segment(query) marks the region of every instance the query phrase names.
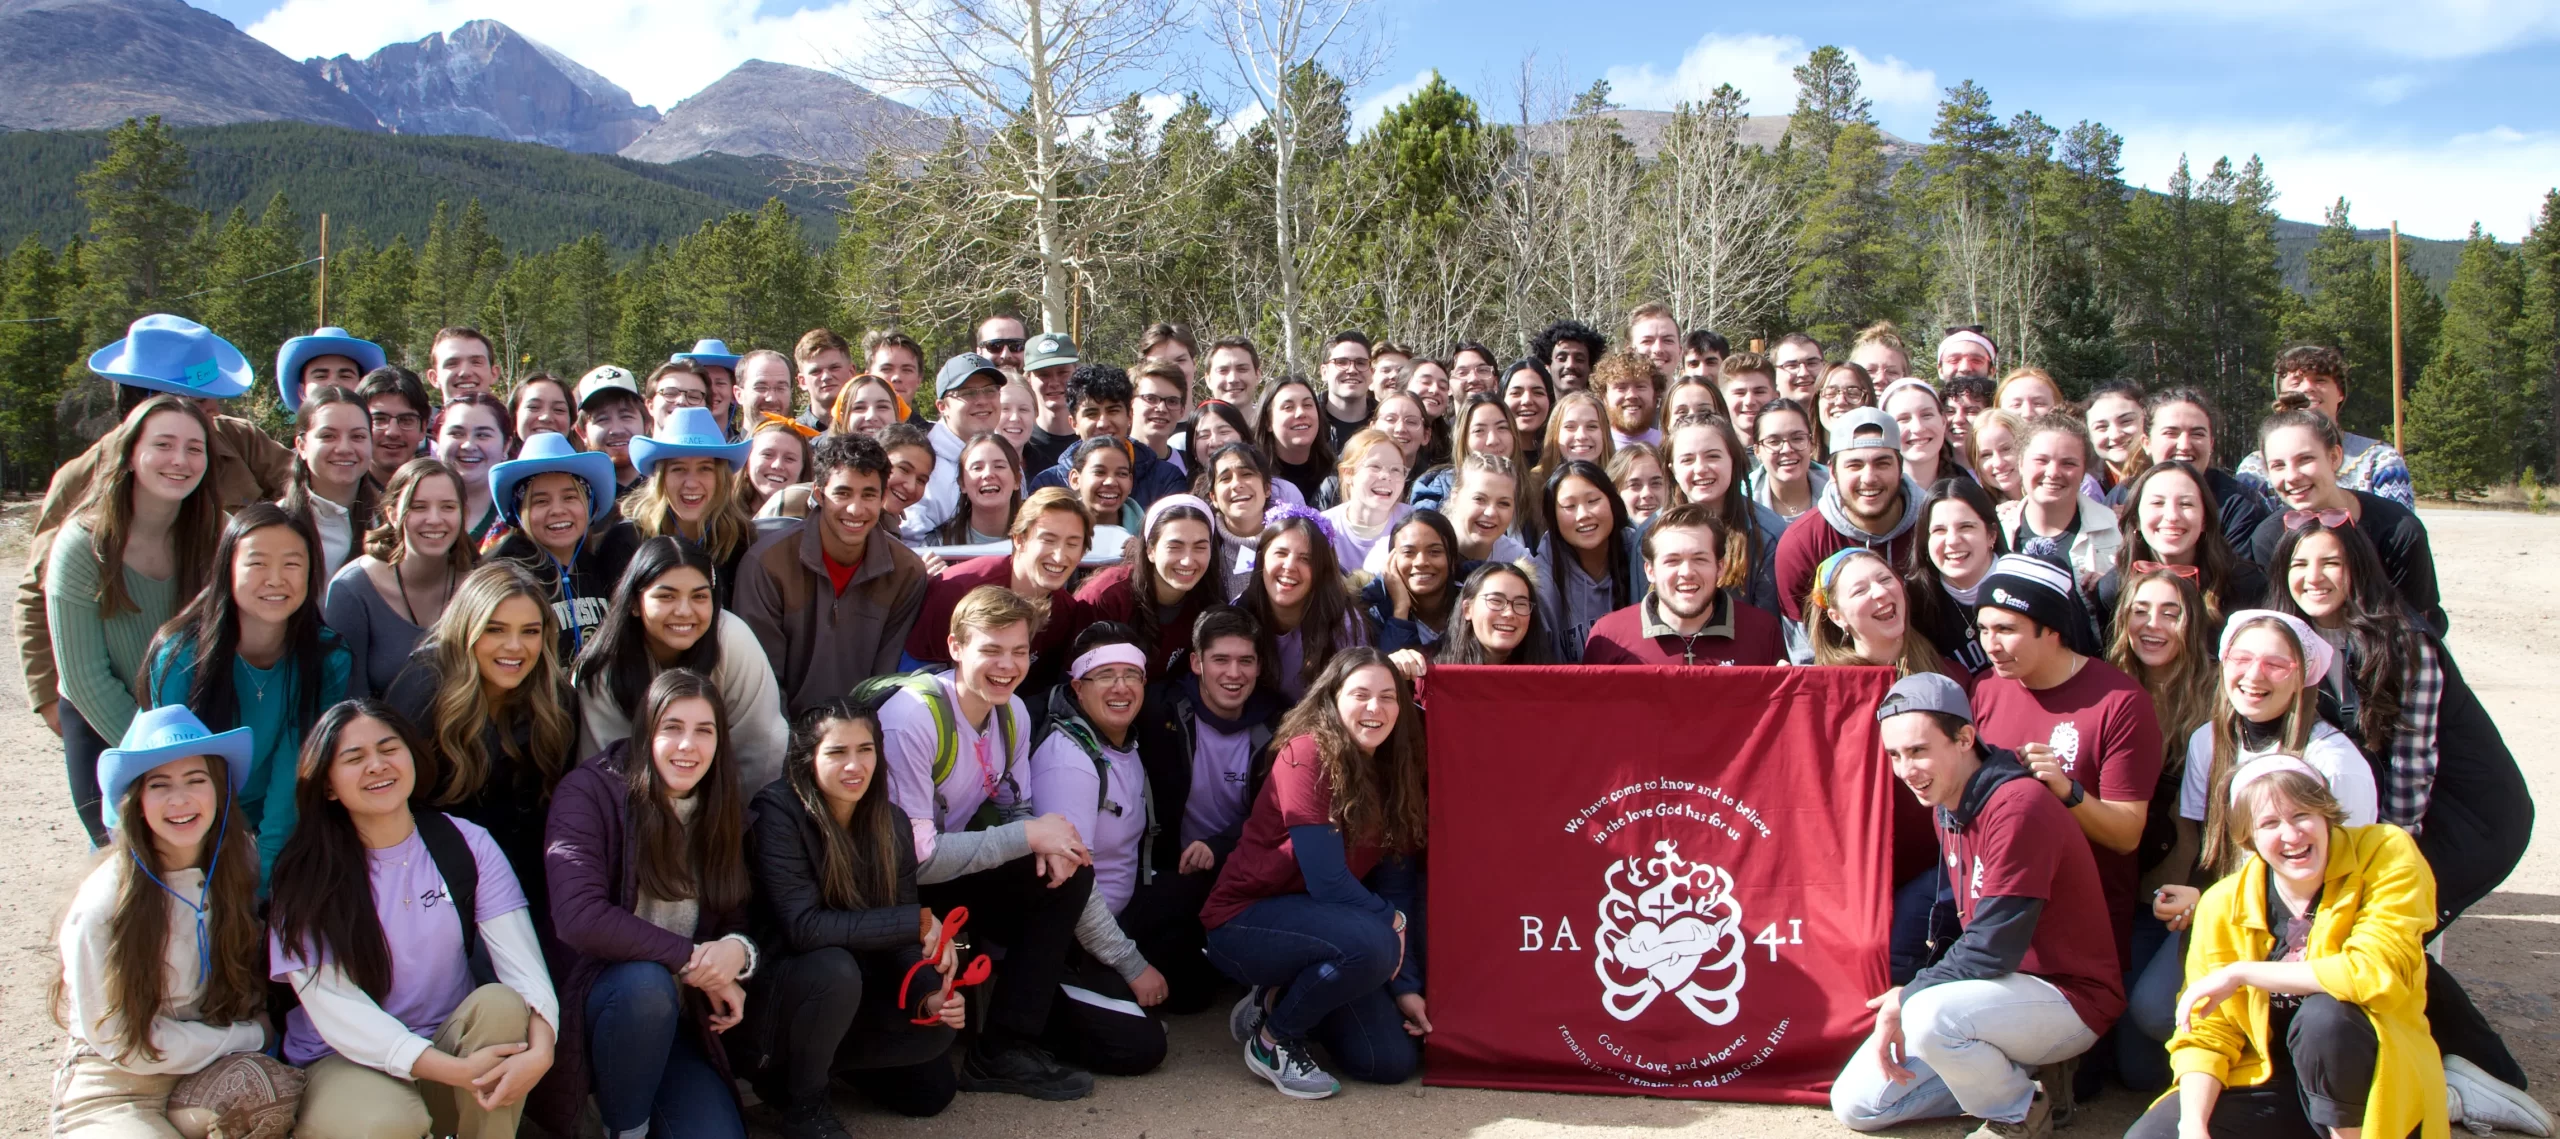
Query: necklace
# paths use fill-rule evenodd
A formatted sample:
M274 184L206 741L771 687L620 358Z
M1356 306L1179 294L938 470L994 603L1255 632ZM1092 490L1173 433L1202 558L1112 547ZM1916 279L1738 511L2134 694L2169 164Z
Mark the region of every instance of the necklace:
M405 582L404 568L406 557L392 563L395 579L408 620L413 626L424 629L427 623L418 619L416 608ZM455 584L449 572L446 588L436 607L438 617L450 600Z

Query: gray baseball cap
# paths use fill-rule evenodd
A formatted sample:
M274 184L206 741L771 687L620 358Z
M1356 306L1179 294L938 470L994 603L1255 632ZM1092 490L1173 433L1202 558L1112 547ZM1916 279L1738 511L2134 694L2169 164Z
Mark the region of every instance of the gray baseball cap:
M967 352L953 356L942 365L936 377L934 390L938 399L956 394L971 379L981 374L991 375L1000 388L1009 378L989 357L973 352Z
M1956 681L1937 672L1921 672L1905 677L1894 684L1876 710L1876 720L1880 722L1893 717L1914 712L1936 712L1954 716L1969 724L1975 722L1968 698Z
M1077 345L1065 333L1045 332L1029 339L1025 349L1025 360L1023 366L1026 370L1037 370L1060 365L1072 365L1080 362Z
M1898 424L1888 415L1875 407L1861 407L1843 413L1829 422L1830 453L1835 455L1853 449L1881 449L1899 451L1901 442Z

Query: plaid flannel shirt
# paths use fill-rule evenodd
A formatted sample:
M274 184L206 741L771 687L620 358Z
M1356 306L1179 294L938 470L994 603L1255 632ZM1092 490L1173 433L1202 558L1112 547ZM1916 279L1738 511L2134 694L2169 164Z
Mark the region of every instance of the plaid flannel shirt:
M2438 723L2444 688L2444 671L2430 638L2418 635L2409 639L2414 651L2405 665L2399 724L2392 741L2380 820L2397 825L2414 835L2421 832L2429 806L2439 760Z

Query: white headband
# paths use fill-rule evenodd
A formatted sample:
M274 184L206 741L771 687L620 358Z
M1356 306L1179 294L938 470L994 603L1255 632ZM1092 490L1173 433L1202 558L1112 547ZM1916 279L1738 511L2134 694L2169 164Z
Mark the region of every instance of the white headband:
M1976 332L1960 330L1949 334L1943 339L1938 347L1938 354L1942 360L1945 356L1950 345L1971 344L1979 347L1985 355L1997 361L1997 349L1988 338Z
M1903 377L1890 383L1878 394L1876 406L1879 410L1899 391L1907 388L1920 390L1928 394L1943 405L1943 398L1935 387L1926 380L1918 377Z
M1125 642L1114 642L1099 646L1078 657L1069 668L1070 680L1082 680L1089 674L1103 667L1116 664L1125 664L1137 667L1143 675L1147 665L1146 655L1138 646Z
M2233 807L2239 805L2245 789L2255 781L2280 772L2294 772L2307 776L2324 788L2328 786L2328 778L2300 758L2284 754L2271 754L2258 757L2243 764L2233 773L2229 786L2229 802Z
M2301 646L2306 687L2320 687L2334 662L2336 649L2303 619L2269 609L2246 609L2231 614L2227 617L2218 649L2217 657L2227 657L2236 638L2244 626L2263 620L2273 620L2286 626Z

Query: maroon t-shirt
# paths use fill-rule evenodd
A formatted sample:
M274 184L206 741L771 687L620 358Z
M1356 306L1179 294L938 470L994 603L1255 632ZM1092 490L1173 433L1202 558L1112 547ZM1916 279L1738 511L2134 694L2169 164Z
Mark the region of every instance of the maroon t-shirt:
M1012 579L1010 557L997 555L966 560L953 565L929 583L919 614L905 647L906 654L925 664L951 664L951 654L947 642L951 618L958 603L974 588L986 585L1009 587ZM1065 589L1051 594L1049 616L1039 624L1031 645L1036 656L1064 647L1093 620L1083 604Z
M1273 767L1253 805L1237 845L1228 858L1200 914L1204 928L1218 928L1251 905L1266 898L1306 892L1306 883L1295 860L1290 828L1302 825L1331 825L1330 787L1323 771L1315 737L1302 735L1285 742L1275 757ZM1381 859L1381 850L1374 845L1351 844L1346 847L1346 864L1353 877L1365 878Z
M1717 602L1718 611L1709 615L1710 629L1719 621L1730 624L1730 636L1703 633L1691 640L1675 636L1644 636L1644 602L1607 613L1596 621L1588 635L1581 663L1588 665L1668 665L1775 666L1785 661L1783 634L1777 618L1755 607L1738 601L1733 590L1726 589Z
M1971 926L1979 901L1987 896L2042 899L2044 906L2019 971L2043 979L2060 989L2092 1033L2105 1034L2126 1006L2117 952L2109 944L2109 913L2097 885L2098 871L2076 821L2047 788L2032 778L2016 778L1994 789L1965 832L1948 829L1946 812L1938 812L1938 830L1963 924Z
M2089 658L2072 679L2043 691L2030 690L2016 680L1988 674L1981 677L1972 696L1979 734L1986 744L2015 751L2035 742L2052 746L2088 797L2117 801L2148 801L2155 791L2164 752L2153 703L2139 683L2103 660ZM2135 854L2117 852L2090 845L2115 931L2119 959L2130 968L2130 937L2140 874Z

